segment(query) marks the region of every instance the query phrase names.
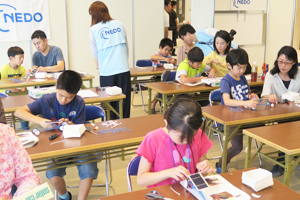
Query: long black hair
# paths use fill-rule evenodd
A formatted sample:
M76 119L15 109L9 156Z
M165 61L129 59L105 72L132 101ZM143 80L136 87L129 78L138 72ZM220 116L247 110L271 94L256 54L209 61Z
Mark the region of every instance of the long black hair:
M221 30L217 32L214 38L214 44L213 42L214 50L219 54L221 53L217 50L216 46L215 42L216 44L216 38L219 37L223 39L223 41L224 39L227 45L228 43L228 45L224 52L225 56L228 53L231 47L231 37L227 31Z

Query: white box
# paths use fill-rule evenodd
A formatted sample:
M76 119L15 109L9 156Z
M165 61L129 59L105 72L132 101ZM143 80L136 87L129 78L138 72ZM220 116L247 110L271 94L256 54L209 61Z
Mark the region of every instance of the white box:
M63 134L64 138L80 138L82 134L83 134L86 129L85 125L83 124L79 124L77 125L65 125L63 129Z
M122 94L122 89L116 86L111 87L105 88L106 89L106 93L109 95L117 95Z
M260 169L256 169L245 172L243 172L242 177L242 183L249 186L257 192L261 190L270 186L274 185L273 179L272 177L272 173L267 170L259 168Z
M172 64L164 64L164 68L166 69L170 69L173 70L174 69L174 65Z
M300 99L299 93L288 91L290 92L288 92L284 94L282 94L282 100L286 99L292 102L296 100Z
M41 78L47 78L47 73L45 72L38 72L36 73L35 74L35 78L38 78L36 79Z
M28 95L33 98L36 99L40 97L44 94L48 94L51 93L56 92L56 87L54 86L50 86L52 87L38 88L34 88L28 89Z

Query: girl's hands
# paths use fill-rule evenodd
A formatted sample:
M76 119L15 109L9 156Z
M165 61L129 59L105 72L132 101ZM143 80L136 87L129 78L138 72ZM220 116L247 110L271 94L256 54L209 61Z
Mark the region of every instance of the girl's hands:
M212 62L218 65L219 64L221 64L219 60L217 59L213 59Z
M271 94L270 96L269 94L268 101L271 103L278 104L277 98L275 94Z
M198 170L198 172L203 173L215 173L216 171L216 169L212 167L210 162L208 160L204 160L202 161L198 163L197 163L196 167Z
M177 181L181 181L186 179L186 177L190 175L189 171L184 167L180 165L181 166L175 167L170 169L170 172L169 177L175 179Z

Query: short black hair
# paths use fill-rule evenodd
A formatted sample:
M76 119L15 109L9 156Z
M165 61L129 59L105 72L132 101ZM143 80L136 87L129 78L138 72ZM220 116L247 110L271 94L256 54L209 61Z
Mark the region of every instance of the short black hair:
M24 52L23 49L17 46L13 46L15 47L10 47L7 52L9 58L10 56L15 57L17 55L22 54L23 56Z
M287 59L293 62L295 62L292 67L288 72L289 78L294 79L296 76L298 72L298 59L297 52L293 47L289 46L285 46L281 48L278 53L277 58L274 63L274 68L269 72L273 75L280 72L280 70L278 66L278 62L277 60L282 54L286 56Z
M163 38L160 42L159 46L162 48L165 48L163 47L167 46L171 47L172 50L173 46L173 43L171 39L167 38Z
M77 72L70 70L65 70L59 77L57 81L56 89L59 89L64 90L68 93L73 94L77 94L80 89L82 84L82 80L81 76Z
M204 58L204 54L202 50L198 47L193 47L188 53L187 57L189 58L187 59L193 63L196 62L202 62Z
M171 5L172 7L178 4L177 3L176 1L175 1L171 1Z
M180 38L182 37L180 36L184 36L188 33L193 34L197 31L189 24L185 24L181 26L178 33Z
M164 5L167 6L168 6L168 5L170 2L170 0L164 0Z
M239 49L234 49L228 52L227 56L226 57L226 62L230 64L233 69L234 64L235 65L238 65L239 64L243 65L248 64L249 60L248 62L248 55L246 51L244 49L238 48Z
M47 38L47 37L44 31L40 30L37 30L32 34L31 39L32 40L36 38L37 39L41 38L43 40Z
M216 38L219 37L223 39L223 41L224 39L226 43L229 43L226 49L225 50L224 54L226 55L229 51L231 47L231 37L227 31L221 30L217 32L214 38L214 42L213 45L215 50L218 54L220 53L217 49L215 44L216 42Z

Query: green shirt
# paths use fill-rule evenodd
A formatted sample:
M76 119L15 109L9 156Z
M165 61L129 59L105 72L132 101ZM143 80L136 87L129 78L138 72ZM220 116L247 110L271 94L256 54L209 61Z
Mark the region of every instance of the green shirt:
M186 75L188 77L201 77L202 73L206 72L210 70L210 66L206 65L203 61L200 68L193 68L189 65L188 60L188 58L185 59L185 60L180 63L177 69L176 76L175 78L180 82L181 82L180 76L182 75Z

